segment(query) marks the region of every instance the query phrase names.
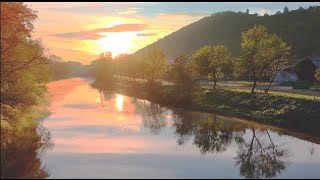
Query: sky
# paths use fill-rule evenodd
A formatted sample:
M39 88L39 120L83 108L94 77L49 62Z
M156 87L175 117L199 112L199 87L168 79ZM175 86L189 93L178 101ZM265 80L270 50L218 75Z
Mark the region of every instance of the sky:
M306 8L312 5L320 5L320 2L219 2L121 2L28 2L27 5L31 8L37 11L38 19L34 21L35 31L34 36L41 39L49 54L54 54L59 56L65 61L77 61L84 64L88 64L103 52L110 51L113 53L113 57L123 53L132 53L154 42L187 25L213 13L224 11L240 11L244 12L249 9L250 14L258 13L260 16L267 12L270 16L278 11L283 12L283 9L286 5L291 11L300 7Z

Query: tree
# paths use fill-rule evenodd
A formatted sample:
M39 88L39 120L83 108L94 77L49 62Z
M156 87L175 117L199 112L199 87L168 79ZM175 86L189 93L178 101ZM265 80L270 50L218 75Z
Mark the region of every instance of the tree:
M277 36L273 34L269 34L266 27L261 25L255 25L254 27L242 33L241 53L240 64L242 69L249 68L253 82L251 93L254 93L257 81L266 76L270 76L273 69L277 73L280 67L287 62L288 52L290 48Z
M249 9L247 9L246 12L246 14L249 14Z
M286 13L290 12L289 11L288 7L286 5L283 12Z
M219 45L217 46L205 46L199 49L193 56L194 66L195 72L201 76L209 79L213 79L214 83L214 88L216 88L216 84L219 79L220 79L230 71L231 59L231 53L223 46Z
M267 179L274 178L278 175L284 170L285 170L289 163L287 159L289 155L288 150L280 145L276 145L272 140L268 130L260 130L256 133L256 128L252 126L252 138L248 139L248 140L242 137L236 139L236 143L238 144L237 156L234 158L236 161L235 165L239 167L240 175L247 179L258 179L265 178ZM261 138L257 135L264 135L265 131L269 138ZM269 143L268 143L267 139L269 139Z
M49 131L42 124L38 124L38 126L29 126L17 129L16 129L8 134L1 131L1 179L43 179L47 178L51 175L42 160L44 154L48 149L52 148L54 144L51 139L51 135Z
M257 16L253 15L254 11L250 11L250 14L246 14L246 9L244 9L244 13L239 13L230 11L219 13L215 13L211 15L182 28L175 32L163 38L154 43L160 46L168 58L173 58L182 53L189 55L205 45L223 45L229 49L233 56L240 56L241 47L238 45L241 44L241 32L242 32L250 28L255 24L265 25L272 33L275 33L280 36L283 40L292 46L293 55L297 56L297 58L290 58L293 64L301 58L310 55L319 55L320 51L319 41L320 37L320 25L319 21L320 11L320 5L300 11L296 10L291 10L287 13L283 13L284 6L282 7L281 14L278 14L266 16ZM147 46L136 52L138 54L147 50L150 46Z
M111 52L107 52L105 56L104 56L101 54L100 58L91 62L91 73L96 79L94 83L92 84L95 86L106 89L110 89L114 88L115 84L113 79L114 71L114 65L112 61L112 56Z
M44 54L44 48L40 40L32 39L32 33L34 29L32 22L37 18L36 11L29 8L24 4L20 2L1 2L1 111L1 119L13 122L16 118L18 110L21 113L25 112L32 106L39 104L46 91L46 83L50 80L49 61Z
M168 70L168 65L166 59L166 57L164 53L158 46L154 45L153 44L143 55L143 60L146 66L146 69L148 77L148 81L154 81L158 78L162 78L164 75Z
M265 45L267 46L266 51L265 53L268 54L269 57L268 57L270 65L270 71L271 72L267 73L271 75L271 79L269 85L265 91L267 94L269 90L277 75L280 71L283 66L287 64L288 64L288 59L291 53L291 46L289 46L284 42L283 42L281 38L274 34L270 36L270 38L266 43Z
M72 70L70 66L65 62L54 62L54 61L50 63L50 68L52 72L53 76L54 81L55 80L62 79L68 77L72 74Z
M177 103L185 105L190 102L192 98L192 94L195 87L195 82L194 82L192 74L189 69L190 64L191 60L185 55L180 55L176 57L175 57L169 71L170 77L170 78L174 83L174 85L173 92L169 93L175 98L171 98L173 101L173 99L176 101L173 103Z

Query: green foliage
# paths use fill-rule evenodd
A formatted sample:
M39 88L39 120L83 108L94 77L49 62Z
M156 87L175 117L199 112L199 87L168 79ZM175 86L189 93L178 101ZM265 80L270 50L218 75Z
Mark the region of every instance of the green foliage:
M39 120L42 119L49 114L38 109L29 109L27 113L20 114L15 107L15 114L18 118L16 122L10 126L5 127L1 118L1 179L38 179L47 178L49 177L49 173L45 167L41 160L43 153L49 148L53 147L53 142L51 140L51 136L49 131L39 124ZM8 112L8 108L4 111Z
M185 105L191 102L193 98L194 90L196 86L192 74L189 69L189 68L191 61L186 55L180 55L174 59L169 71L170 77L170 78L174 84L172 87L171 91L168 92L168 96L171 96L175 101L171 103L173 104L181 104Z
M245 117L260 121L261 122L282 126L312 133L319 134L318 129L314 127L320 127L319 118L320 120L320 104L318 101L292 98L267 94L253 94L245 92L240 92L225 90L211 90L205 94L201 102L202 105L208 106L212 109L219 109L219 105L220 106L228 107L223 109L224 113L229 111L234 112L241 114Z
M286 42L292 46L292 53L294 56L290 59L290 63L297 62L300 58L311 55L319 55L320 51L319 43L320 35L320 22L319 18L320 14L320 6L311 6L306 9L288 11L287 13L283 13L267 16L259 16L243 12L233 12L229 11L212 14L211 16L205 17L196 22L190 24L168 35L154 43L152 45L156 44L165 52L168 58L172 58L182 53L190 55L205 45L211 46L216 45L223 45L229 49L233 56L239 56L241 49L240 45L241 41L241 33L256 25L263 25L267 27L270 33L274 33L283 38L283 41ZM147 46L136 53L141 53L147 50L151 46Z
M223 77L224 76L230 74L232 62L231 61L231 55L229 51L223 46L205 46L196 51L196 52L193 56L194 66L195 72L200 75L200 76L210 78L208 79L213 79L215 83L214 86L215 87L217 81Z
M151 46L149 50L143 54L143 60L145 64L146 72L149 80L152 81L153 81L158 78L161 78L167 73L168 69L168 65L166 59L166 57L164 53L159 47L155 46Z
M126 56L119 57L115 59L114 64L115 62L116 74L118 75L132 77L145 77L147 72L145 66L146 66L145 62L146 63L143 59L144 58L139 58L135 55L124 55Z
M164 93L163 95L164 89L164 88L161 82L150 79L142 86L142 89L147 92L147 98L152 100L154 101L158 101L162 99L163 99Z
M72 71L72 70L66 63L62 62L51 62L51 70L53 74L53 79L56 80L62 79L66 77L69 77L71 75Z
M290 53L291 47L286 45L281 38L274 34L268 34L266 26L259 25L252 28L242 33L242 37L240 63L240 69L248 69L240 72L250 72L251 77L253 81L252 93L255 91L256 82L260 80L264 77L270 77L274 72L274 74L278 73L283 65L287 64Z
M21 115L28 111L31 107L39 104L46 92L46 84L50 79L49 60L45 57L43 46L39 40L34 40L31 36L34 29L32 23L37 17L36 12L29 8L25 4L18 2L1 2L1 110L2 108L1 119L8 121L10 125L17 120L13 112L17 112Z
M52 73L53 80L57 80L67 78L78 76L85 76L89 75L88 71L89 71L88 67L87 67L83 65L79 62L67 61L69 62L59 61L60 62L51 61L50 64L50 69Z
M95 86L106 89L111 89L115 88L115 84L113 79L114 71L114 64L112 63L112 59L111 55L108 55L104 57L103 56L99 59L94 61L91 63L91 67L92 73L96 79L94 83L92 84Z
M292 84L292 88L295 89L309 89L310 87L310 83L301 81L297 81L299 82L293 82Z

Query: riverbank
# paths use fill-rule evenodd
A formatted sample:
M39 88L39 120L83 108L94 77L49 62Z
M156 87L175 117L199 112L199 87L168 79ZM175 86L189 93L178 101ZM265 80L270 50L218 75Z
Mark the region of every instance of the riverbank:
M149 94L145 82L139 82L123 80L121 81L117 80L117 86L110 91L151 101L164 106L173 107L179 107L190 110L208 112L213 112L217 114L231 116L248 119L257 122L276 126L313 135L320 136L319 127L320 129L320 101L287 97L261 93L252 94L247 92L241 92L224 89L211 89L199 88L197 91L197 97L192 99L191 103L176 103L177 96L171 93L172 85L166 85L161 88L157 87ZM92 86L96 88L105 89L101 84L93 83Z

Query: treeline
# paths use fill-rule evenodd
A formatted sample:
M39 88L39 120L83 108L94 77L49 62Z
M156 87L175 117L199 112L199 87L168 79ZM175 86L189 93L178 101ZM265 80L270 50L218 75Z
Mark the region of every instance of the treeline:
M206 79L214 81L214 89L218 80L225 79L238 79L245 76L253 81L252 93L254 93L257 82L263 80L269 80L272 76L269 86L266 90L267 93L273 81L275 76L283 66L287 64L291 51L291 47L283 41L280 37L275 34L268 32L266 27L261 25L257 25L242 33L241 52L239 56L232 56L231 52L226 47L221 45L211 46L204 46L199 49L191 56L182 54L174 58L172 62L168 62L165 53L157 46L153 45L140 56L134 55L122 57L120 60L113 60L109 54L106 58L102 55L100 59L93 62L92 64L95 74L97 83L107 84L112 81L114 75L146 79L150 84L150 88L160 88L156 85L160 79L165 79L175 84L177 88L182 88L179 92L190 89L197 79Z
M318 39L320 39L320 13L320 6L311 6L306 9L301 8L289 11L286 7L282 13L280 11L273 15L258 16L257 14L250 14L249 10L246 12L235 12L229 11L212 14L211 16L205 17L198 21L188 25L148 46L136 52L136 54L142 54L154 45L159 46L166 54L168 58L173 58L177 56L181 53L188 55L192 54L201 47L205 45L211 46L216 45L222 45L229 49L232 55L236 56L240 55L241 49L241 33L246 30L255 25L263 25L267 27L270 32L278 35L284 39L282 40L292 46L292 56L289 60L290 63L294 63L305 56L320 55L320 48Z
M50 64L50 68L52 75L52 80L57 80L66 78L77 77L85 77L89 76L89 66L81 64L80 62L71 61L65 62L59 62L51 61Z
M49 115L46 111L42 111L38 106L45 103L45 96L47 88L46 84L51 80L50 65L50 60L44 55L44 48L40 40L32 38L32 32L34 31L33 22L37 17L36 12L28 7L23 2L1 2L1 103L1 178L46 178L49 176L47 171L41 163L41 151L53 144L50 140L50 134L38 125L39 120ZM45 137L42 133L46 133Z
M142 56L123 56L120 60L113 59L111 53L103 54L91 64L91 69L96 79L92 86L101 89L143 99L166 106L183 108L196 111L204 111L246 118L260 122L271 124L317 135L319 135L318 131L320 114L320 105L319 101L302 99L269 94L268 91L274 80L274 75L278 73L283 66L287 64L292 50L290 45L286 44L278 35L268 32L266 27L261 25L256 25L242 33L241 51L239 56L232 56L231 52L224 46L220 45L212 46L204 46L199 49L191 56L181 54L168 63L164 52L160 48L155 45L151 46ZM251 93L234 91L227 89L216 89L216 83L223 79L236 79L247 74L252 81L252 86ZM256 90L257 83L264 79L269 79L269 84L265 89L265 93L258 93ZM199 83L199 79L214 80L213 89L202 88ZM317 76L315 72L312 76Z
M5 121L11 124L15 122L18 119L29 113L33 106L38 105L41 101L46 92L46 83L50 81L50 74L49 61L44 54L44 48L40 41L32 38L32 33L34 29L32 22L37 18L36 11L29 8L24 4L20 2L1 2L1 121Z

